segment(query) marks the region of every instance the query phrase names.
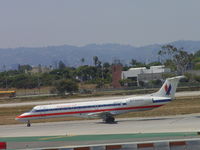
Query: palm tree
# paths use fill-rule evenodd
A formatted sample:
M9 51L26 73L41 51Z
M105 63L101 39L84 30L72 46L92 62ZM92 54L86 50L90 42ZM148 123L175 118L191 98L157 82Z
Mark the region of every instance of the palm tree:
M96 67L99 61L98 57L96 56L93 57L94 64Z
M84 64L85 60L85 58L81 58L81 60L82 66Z

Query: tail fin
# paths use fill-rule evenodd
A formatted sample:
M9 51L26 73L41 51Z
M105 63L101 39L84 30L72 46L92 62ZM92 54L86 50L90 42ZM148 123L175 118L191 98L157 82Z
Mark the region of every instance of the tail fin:
M174 98L175 96L175 94L179 80L182 78L184 78L184 76L175 76L177 77L167 78L166 80L158 92L154 93L153 96L165 97L169 97Z

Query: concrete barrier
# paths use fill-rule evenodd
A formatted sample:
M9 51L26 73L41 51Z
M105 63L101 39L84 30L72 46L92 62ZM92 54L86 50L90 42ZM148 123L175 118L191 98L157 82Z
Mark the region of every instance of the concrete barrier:
M0 150L8 148L7 147L7 146L6 142L0 142Z
M170 142L156 142L155 145L156 150L170 150L169 143Z
M112 145L107 145L91 146L81 147L65 148L61 148L57 150L200 150L200 140L196 140L192 141L192 140L190 141L174 141L160 142L148 143L138 143L130 144ZM52 149L47 149L50 150Z
M189 141L185 142L187 143L187 150L200 150L200 140L198 141Z

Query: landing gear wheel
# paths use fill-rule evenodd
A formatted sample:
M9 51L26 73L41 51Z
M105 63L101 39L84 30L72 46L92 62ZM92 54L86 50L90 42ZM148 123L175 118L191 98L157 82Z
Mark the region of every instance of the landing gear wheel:
M115 123L115 118L110 116L110 117L105 118L105 121L104 119L105 123Z
M31 125L30 121L28 119L27 123L27 127L30 127Z

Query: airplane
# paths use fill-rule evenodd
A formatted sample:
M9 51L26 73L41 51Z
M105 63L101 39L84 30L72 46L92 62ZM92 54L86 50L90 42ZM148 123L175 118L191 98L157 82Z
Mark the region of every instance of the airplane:
M157 92L150 94L141 96L137 96L128 98L113 100L90 101L86 102L68 103L60 104L42 105L36 106L30 111L22 114L16 117L15 119L19 121L27 122L27 127L30 127L31 125L30 121L32 120L49 118L62 117L72 116L74 117L95 118L99 118L103 119L103 122L108 123L115 123L115 116L120 114L132 112L149 110L160 107L171 101L175 98L175 94L178 83L181 78L184 78L184 76L175 76L177 77L167 78L166 80L162 86Z

